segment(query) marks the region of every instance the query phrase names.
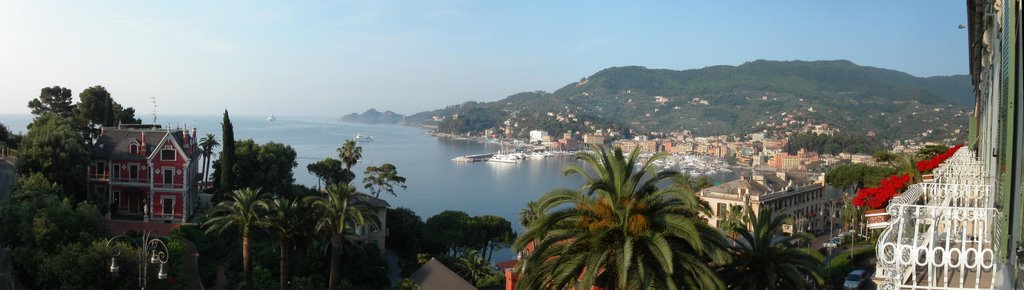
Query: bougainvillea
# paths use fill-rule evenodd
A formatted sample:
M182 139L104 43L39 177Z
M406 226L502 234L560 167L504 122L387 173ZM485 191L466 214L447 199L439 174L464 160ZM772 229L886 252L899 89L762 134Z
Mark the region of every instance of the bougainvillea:
M943 162L947 159L951 157L957 150L964 145L956 145L945 152L941 154L938 154L929 159L923 160L916 163L918 171L923 173L932 170L936 168Z
M858 190L852 201L853 205L858 206L866 206L875 209L881 209L888 205L889 201L899 193L905 190L907 186L912 179L910 175L895 175L882 180L878 186L874 187L868 187ZM956 145L945 152L934 156L928 159L917 162L917 168L919 172L924 173L933 170L953 155L953 154L964 145Z
M893 175L881 181L879 186L875 187L868 187L860 189L851 202L856 206L867 206L874 209L880 209L886 206L891 199L906 188L911 179L911 175Z

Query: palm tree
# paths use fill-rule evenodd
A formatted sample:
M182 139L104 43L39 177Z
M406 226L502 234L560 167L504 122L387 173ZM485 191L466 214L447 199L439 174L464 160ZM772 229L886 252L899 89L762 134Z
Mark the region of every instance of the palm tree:
M201 138L198 145L201 147L204 158L204 162L203 181L208 181L208 174L210 167L211 161L211 157L213 154L213 149L219 147L220 145L216 138L214 134L205 134L207 135Z
M455 264L458 274L475 285L484 278L494 275L494 268L482 256L477 250L473 249L462 253L462 254L457 260Z
M528 227L531 222L539 219L543 211L537 201L528 201L526 208L520 209L520 223L524 228Z
M304 232L308 223L305 207L304 203L294 199L287 199L280 197L272 200L267 203L267 210L266 225L276 234L279 241L280 253L280 285L281 289L287 289L287 282L289 279L289 253L290 249L289 244L294 237Z
M346 140L341 147L337 149L339 157L344 166L343 177L342 183L347 183L353 180L355 176L351 170L352 166L359 162L362 158L362 148L353 140Z
M746 225L745 218L745 211L743 206L739 205L732 205L727 209L725 214L720 220L719 227L725 231L729 232L730 238L735 239L735 231L730 230L739 227L743 227Z
M340 281L342 251L344 244L344 235L352 232L355 227L368 224L379 227L380 223L376 214L367 202L368 195L357 193L352 185L345 183L340 183L327 186L320 195L306 196L306 201L315 212L316 222L316 230L330 233L331 251L331 266L329 278L329 289L336 289Z
M695 196L676 187L659 188L658 184L670 179L679 173L669 171L655 172L650 162L663 158L663 154L656 155L636 168L639 153L636 149L626 157L620 149L609 150L595 146L595 152L576 155L590 170L574 165L568 166L562 173L580 175L585 180L579 190L561 189L547 193L539 200L540 208L547 210L528 226L525 233L517 239L513 246L518 253L532 244L533 249L521 267L520 289L561 289L569 287L586 288L597 286L608 289L673 289L682 288L705 289L719 289L725 287L708 266L709 262L725 262L725 240L721 233L701 220L698 214L710 212Z
M679 174L672 178L674 185L689 193L695 194L706 188L713 186L707 176L703 176L699 178L694 178L688 174Z
M788 215L776 215L770 208L762 207L757 215L749 207L746 212L747 226L731 228L739 237L732 248L734 257L733 261L720 269L722 279L728 282L730 289L807 289L806 278L809 278L819 286L823 281L816 270L822 259L821 255L808 249L796 246L796 242L811 240L811 235L807 233L800 233L789 236L779 236L782 226L792 222L792 217Z
M242 235L243 264L246 280L246 288L250 290L255 289L252 268L252 258L250 252L250 233L262 224L263 209L266 205L262 198L262 194L259 189L244 188L233 192L230 200L223 201L217 204L209 213L210 218L203 224L206 228L206 233L223 233L227 228L237 227Z

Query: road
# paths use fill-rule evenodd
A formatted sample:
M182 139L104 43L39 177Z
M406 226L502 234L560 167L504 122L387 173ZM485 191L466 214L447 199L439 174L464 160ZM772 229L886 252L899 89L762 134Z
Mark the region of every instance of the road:
M15 289L14 285L14 281L11 275L11 270L12 268L10 256L10 250L5 247L0 247L0 290L11 290ZM6 160L0 158L0 206L4 205L9 197L9 188L14 180L14 174L13 165Z
M14 169L13 165L10 161L0 158L0 205L6 202L6 201L9 196L9 187L13 184L14 178Z

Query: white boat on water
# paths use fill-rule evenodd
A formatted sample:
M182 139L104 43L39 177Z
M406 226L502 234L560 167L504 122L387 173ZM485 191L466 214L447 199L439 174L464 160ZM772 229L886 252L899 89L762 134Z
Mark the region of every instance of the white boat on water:
M521 160L512 155L500 154L495 154L490 159L489 157L488 162L507 163L519 163L520 161Z
M548 155L545 155L543 152L535 151L531 153L530 152L529 157L532 159L542 159L548 157Z
M374 140L372 136L364 136L360 134L357 134L356 138L355 136L355 141L358 142L373 142Z
M276 120L277 119L275 115L271 114L271 115L267 117L267 122L272 122Z

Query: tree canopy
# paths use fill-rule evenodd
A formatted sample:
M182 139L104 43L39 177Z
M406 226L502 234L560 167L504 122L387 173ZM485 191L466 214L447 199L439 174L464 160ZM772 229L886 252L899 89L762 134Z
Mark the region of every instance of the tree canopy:
M406 188L405 182L407 178L398 175L396 167L393 164L385 163L379 167L375 166L370 166L366 168L364 174L366 175L363 180L366 189L370 190L374 197L379 198L380 194L384 192L389 193L394 196L397 196L394 190L396 186L402 189Z
M18 174L25 177L35 173L41 174L48 179L59 183L66 194L73 195L80 201L85 199L84 192L85 182L83 175L90 161L86 144L81 133L75 129L71 120L53 113L45 113L34 120L31 124L31 128L22 140L16 166Z
M236 188L235 183L236 175L234 169L236 156L235 147L235 141L233 131L233 127L227 110L225 110L223 115L222 128L223 132L222 137L222 150L220 155L218 171L220 175L219 178L219 187L217 191L218 200L222 197L223 193L230 192Z
M30 100L28 105L33 115L41 116L47 113L53 113L65 117L70 117L74 115L75 106L72 99L72 90L58 86L42 88L38 98Z
M296 151L289 145L273 142L269 142L261 145L256 143L251 139L246 139L236 143L235 153L234 176L236 176L235 186L246 188L261 188L265 191L277 194L285 194L289 192L294 181L293 170L297 165L296 158Z

